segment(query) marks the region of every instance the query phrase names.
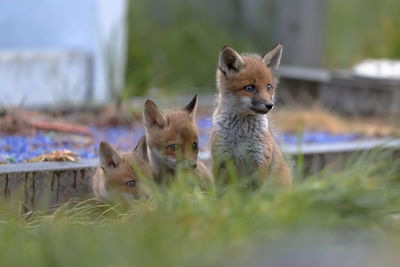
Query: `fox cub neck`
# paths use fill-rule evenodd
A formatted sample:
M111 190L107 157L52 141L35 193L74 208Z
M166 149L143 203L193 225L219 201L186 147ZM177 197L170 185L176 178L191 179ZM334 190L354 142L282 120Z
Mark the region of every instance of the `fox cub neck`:
M268 119L266 114L273 108L275 91L277 84L277 80L275 77L276 71L279 65L282 52L282 45L278 44L271 50L263 56L253 55L247 54L241 55L233 49L229 47L225 47L220 51L217 73L217 85L219 93L218 98L218 105L213 117L214 133L216 137L214 140L213 149L218 157L218 161L224 161L233 158L236 166L239 171L244 174L252 174L261 165L266 161L266 146L271 145L266 142L266 135L270 135L268 127Z
M268 130L268 122L266 118L259 116L252 116L250 115L222 113L214 117L215 130L219 137L214 146L217 151L219 160L225 161L233 158L237 168L242 174L249 175L253 173L255 169L263 163L265 159L264 150L265 152L265 137L264 132Z

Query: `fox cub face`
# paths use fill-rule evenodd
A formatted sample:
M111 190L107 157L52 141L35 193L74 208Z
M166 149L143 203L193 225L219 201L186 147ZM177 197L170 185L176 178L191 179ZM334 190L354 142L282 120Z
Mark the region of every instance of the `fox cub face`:
M120 154L112 148L112 146L106 142L101 142L99 148L100 164L96 174L95 175L93 183L95 196L103 200L109 200L113 197L117 196L127 199L137 199L148 196L144 190L142 184L144 179L149 177L149 167L147 167L142 151L144 151L144 144L140 144L144 140L141 140L133 153Z
M159 109L153 101L149 100L145 101L144 114L144 119L146 131L146 138L148 149L149 159L153 169L157 169L159 173L163 170L174 172L178 162L184 167L195 169L197 167L198 145L198 131L195 119L197 107L197 94L183 110L163 112Z
M232 48L225 46L221 51L219 55L219 60L217 74L217 84L224 102L224 106L229 106L229 109L233 108L240 113L251 114L265 114L274 107L274 95L277 82L275 78L276 71L280 63L283 48L281 44L277 44L268 52L262 57L255 55L241 55Z

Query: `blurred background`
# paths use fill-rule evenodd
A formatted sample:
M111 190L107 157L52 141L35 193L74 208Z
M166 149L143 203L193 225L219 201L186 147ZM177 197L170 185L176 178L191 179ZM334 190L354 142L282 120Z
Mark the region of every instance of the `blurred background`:
M240 51L263 53L278 42L282 42L285 48L282 63L307 67L338 68L348 68L366 58L398 58L400 54L399 36L396 32L400 25L400 19L396 13L399 3L393 0L355 0L351 1L335 0L302 0L298 1L284 0L243 0L199 1L170 0L166 1L135 1L130 4L128 16L128 34L129 38L127 76L127 93L135 95L150 87L159 87L169 91L182 90L189 88L214 91L214 69L217 53L222 46L228 44Z
M0 104L27 104L38 105L61 102L88 102L103 103L119 97L128 98L133 96L144 95L153 89L159 94L190 92L202 93L215 92L214 79L217 54L223 45L230 45L239 51L263 53L278 42L282 42L285 47L282 63L286 65L329 69L348 68L367 58L398 58L400 54L400 37L397 33L400 26L400 19L397 13L400 3L394 0L296 0L221 0L217 1L203 0L118 0L114 1L98 0L71 1L53 0L43 0L39 3L26 0L3 0L0 4L0 29L4 36L0 40Z

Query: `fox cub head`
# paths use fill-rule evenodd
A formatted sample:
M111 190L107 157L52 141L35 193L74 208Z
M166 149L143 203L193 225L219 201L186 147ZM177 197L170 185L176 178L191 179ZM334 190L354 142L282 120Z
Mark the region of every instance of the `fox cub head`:
M150 163L154 171L159 174L164 171L175 173L174 172L178 163L184 167L195 169L197 167L198 145L198 129L195 120L197 105L197 94L184 109L181 110L162 112L153 101L149 100L145 101L144 114L144 119L146 131L146 139L148 147L148 152Z
M96 198L107 201L115 197L121 197L124 199L137 199L148 196L143 187L143 179L150 178L150 167L146 163L146 155L145 139L142 138L133 152L129 153L121 154L114 150L112 146L106 142L101 142L99 148L100 163L93 179L93 188Z
M261 57L257 55L241 55L232 48L225 46L220 52L217 73L217 83L220 93L220 101L224 101L224 106L235 110L239 113L250 114L265 114L274 107L274 95L277 84L275 75L280 62L283 47L281 44L277 44L269 51Z

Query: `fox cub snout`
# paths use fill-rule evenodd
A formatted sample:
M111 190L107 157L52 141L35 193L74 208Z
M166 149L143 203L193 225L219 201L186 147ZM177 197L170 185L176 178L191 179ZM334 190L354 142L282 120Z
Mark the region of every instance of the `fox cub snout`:
M199 135L197 126L195 120L197 108L197 94L187 105L186 107L181 110L162 112L153 101L149 100L145 101L144 114L144 119L146 131L146 138L150 163L152 167L156 177L166 172L172 174L174 173L178 164L186 168L197 169L199 164L197 160L199 149Z
M145 160L146 154L145 139L142 138L133 152L121 154L114 150L112 146L106 142L101 142L99 146L99 157L100 159L99 166L93 177L93 190L96 197L101 200L106 201L112 200L115 197L121 197L124 199L137 199L145 197L149 197L143 186L144 180L151 178L151 173L150 168Z
M270 51L261 57L257 55L246 55L242 56L232 48L226 46L220 51L217 75L217 85L226 98L225 105L236 109L242 113L247 113L266 114L274 107L274 95L277 84L274 75L279 64L282 52L282 45L278 44Z

